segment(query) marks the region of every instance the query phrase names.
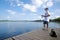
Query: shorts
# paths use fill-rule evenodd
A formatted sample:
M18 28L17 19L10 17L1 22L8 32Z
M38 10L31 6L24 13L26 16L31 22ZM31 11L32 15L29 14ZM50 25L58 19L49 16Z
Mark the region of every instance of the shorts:
M43 24L48 24L48 21L43 21Z

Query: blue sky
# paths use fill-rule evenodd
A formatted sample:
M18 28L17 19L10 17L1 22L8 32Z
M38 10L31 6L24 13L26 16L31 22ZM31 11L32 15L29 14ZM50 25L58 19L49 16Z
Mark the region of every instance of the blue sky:
M0 20L37 20L42 19L41 16L41 15L45 13L44 8L48 7L51 15L50 17L51 19L55 18L60 17L60 0L0 0Z

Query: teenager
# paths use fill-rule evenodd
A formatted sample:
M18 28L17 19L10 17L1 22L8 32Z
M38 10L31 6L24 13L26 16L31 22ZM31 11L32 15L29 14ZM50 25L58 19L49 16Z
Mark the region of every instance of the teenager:
M48 25L50 14L48 10L48 8L43 9L45 10L45 14L40 16L44 17L43 23L44 25L44 30L46 25L48 29Z

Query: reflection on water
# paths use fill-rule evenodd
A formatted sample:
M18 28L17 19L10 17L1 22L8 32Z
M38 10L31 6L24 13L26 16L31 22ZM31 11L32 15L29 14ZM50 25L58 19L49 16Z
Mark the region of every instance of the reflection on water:
M11 37L16 35L21 34L34 30L39 29L43 27L43 23L41 22L0 22L0 40L2 40L6 38ZM50 22L49 25L49 27L54 28L60 28L59 25L60 27L60 23Z

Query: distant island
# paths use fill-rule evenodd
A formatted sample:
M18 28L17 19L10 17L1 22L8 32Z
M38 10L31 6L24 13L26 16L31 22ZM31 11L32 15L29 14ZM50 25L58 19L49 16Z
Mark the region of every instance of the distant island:
M60 17L58 18L53 19L53 21L60 22Z
M60 22L60 16L59 18L51 19L49 20L52 22ZM44 20L36 20L33 22L42 22Z

